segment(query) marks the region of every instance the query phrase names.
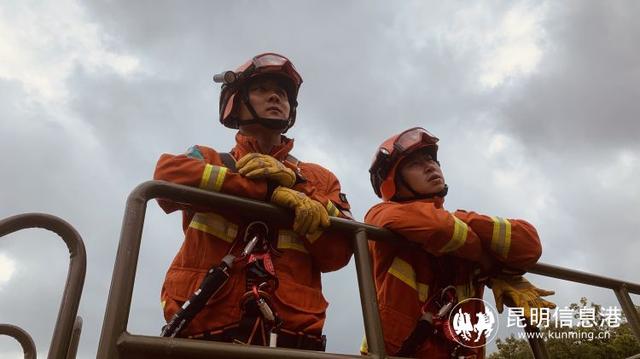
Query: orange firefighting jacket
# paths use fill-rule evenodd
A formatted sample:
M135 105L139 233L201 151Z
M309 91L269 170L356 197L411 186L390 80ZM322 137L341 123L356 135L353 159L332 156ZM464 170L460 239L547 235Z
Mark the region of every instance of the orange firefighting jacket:
M541 246L535 228L526 221L487 216L476 213L459 210L453 213L443 209L443 198L437 198L398 203L391 201L380 203L370 209L365 218L366 223L387 228L416 245L410 246L406 243L370 242L369 247L372 254L375 280L386 349L388 353L396 353L404 341L412 332L421 313L421 306L434 295L439 296L442 289L450 285L455 286L459 302L468 298L482 298L483 286L477 282L475 274L479 272L478 263L481 251L487 252L504 266L516 270L524 270L534 264L541 254ZM440 336L432 336L419 348L417 358L449 358L454 344ZM465 312L479 312L484 310L480 302L472 301L462 305ZM484 358L484 349L475 349L476 358Z
M269 229L273 243L282 254L272 257L279 285L272 298L273 308L284 322L283 329L310 334L320 334L325 320L325 312L328 305L321 291L321 273L337 270L348 263L352 254L352 246L349 238L335 233L326 232L312 243L304 237L298 236L289 228L281 228L271 225ZM228 252L234 241L242 240L246 227L250 222L237 213L220 211L216 213L160 199L159 204L167 213L180 209L183 215L184 242L169 268L160 294L165 317L168 321L198 287L208 269L219 263ZM157 164L154 179L265 201L269 201L268 185L265 180L250 180L226 168L215 150L202 146L194 146L182 155L163 154ZM245 261L233 266L229 280L181 334L192 336L237 323L241 317L240 301L245 291ZM334 174L317 164L299 162L298 167L306 182L297 184L292 188L305 193L325 206L331 216L348 216L349 205ZM250 152L260 152L256 139L237 133L236 145L230 153L237 160ZM286 159L293 146L293 140L283 136L283 143L272 150L270 155L282 161ZM284 165L296 167L287 161Z

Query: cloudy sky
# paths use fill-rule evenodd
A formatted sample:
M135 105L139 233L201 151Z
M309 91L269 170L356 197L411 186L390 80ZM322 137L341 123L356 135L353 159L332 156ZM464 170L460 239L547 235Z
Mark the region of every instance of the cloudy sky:
M219 88L211 82L212 74L234 68L258 52L273 51L289 55L304 78L296 127L288 133L297 140L293 154L305 161L321 163L337 174L359 220L377 200L370 187L367 170L376 146L388 136L412 126L422 125L441 138L441 162L451 190L445 206L451 210L461 208L499 216L524 218L536 225L543 242L543 262L639 282L637 220L640 211L640 100L639 2L513 1L476 3L427 1L383 2L283 2L135 1L9 1L0 2L0 146L3 189L0 193L0 218L24 212L48 212L68 220L83 236L88 254L88 271L79 313L84 319L79 358L95 357L127 194L138 184L150 178L160 153L179 153L194 144L208 145L222 151L231 149L234 133L218 124L217 111ZM0 240L0 322L17 324L32 334L41 357L46 356L68 267L68 252L62 241L42 230L26 230ZM131 333L156 335L162 324L159 294L165 271L182 241L179 215L165 215L154 202L149 204L129 326ZM326 328L329 352L356 353L362 334L362 321L353 262L346 269L324 276L325 295L331 303ZM540 286L558 290L554 300L563 307L585 295L598 303L616 305L612 292L540 277L531 276ZM0 336L0 358L21 358L21 349L13 339Z

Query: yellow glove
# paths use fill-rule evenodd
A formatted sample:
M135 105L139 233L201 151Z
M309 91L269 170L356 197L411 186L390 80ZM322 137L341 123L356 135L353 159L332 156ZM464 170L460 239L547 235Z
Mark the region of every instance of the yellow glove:
M555 304L540 297L556 294L556 292L537 288L522 276L514 276L505 278L490 278L491 286L496 302L496 307L499 313L503 313L503 305L505 304L510 307L522 307L524 310L524 315L527 320L531 320L531 308L556 308Z
M314 236L330 225L328 213L322 204L310 198L303 193L281 186L275 189L271 198L271 202L279 206L289 208L295 210L295 216L293 228L294 232L303 235L309 234Z
M273 157L268 155L257 153L251 153L244 156L237 162L236 166L240 174L251 179L265 179L274 181L278 184L285 187L292 187L296 182L296 176L295 172Z

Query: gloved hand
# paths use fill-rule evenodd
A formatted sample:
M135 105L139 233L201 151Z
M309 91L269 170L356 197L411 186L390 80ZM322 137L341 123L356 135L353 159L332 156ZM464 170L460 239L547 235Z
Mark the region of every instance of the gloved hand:
M517 275L500 278L491 278L490 282L496 303L496 307L499 313L503 313L503 305L505 304L510 307L522 307L524 310L524 315L527 320L531 320L531 308L548 308L553 309L557 305L540 297L556 294L556 292L537 288L521 275Z
M239 173L244 176L251 179L261 179L261 178L274 181L278 184L285 187L292 187L296 182L296 176L295 172L273 157L268 155L257 153L249 153L241 158L236 164Z
M279 206L289 208L295 210L295 215L293 231L301 235L306 235L308 234L317 238L319 232L330 225L328 213L322 204L310 198L303 193L281 186L275 189L271 198L271 202Z

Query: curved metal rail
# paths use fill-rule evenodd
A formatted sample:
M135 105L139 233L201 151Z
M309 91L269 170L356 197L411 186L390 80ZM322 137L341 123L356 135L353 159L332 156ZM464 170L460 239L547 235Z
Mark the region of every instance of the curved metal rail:
M81 237L75 229L67 222L55 216L41 213L25 213L0 220L0 237L26 228L42 228L58 234L65 242L70 253L70 260L67 278L48 354L48 358L66 358L71 352L76 353L78 340L73 340L74 349L72 346L72 335L75 327L79 337L81 326L81 318L78 327L75 323L86 272L86 251Z
M18 341L21 346L23 350L25 359L36 359L37 353L34 342L31 336L24 330L17 326L8 324L0 324L0 335L5 335L10 336L14 338Z
M163 338L129 334L126 330L128 321L147 202L155 197L217 209L224 208L246 214L249 219L267 218L278 224L291 224L291 213L270 204L161 181L147 181L136 187L128 197L114 269L97 356L102 359L139 358L208 358L213 357L236 358L360 358L360 356L239 345L174 338ZM355 261L366 335L369 346L369 358L390 358L385 352L367 240L402 240L390 231L361 223L338 218L331 218L331 227L327 230L351 233L354 238ZM640 339L640 321L628 293L640 294L640 285L544 264L537 264L530 272L542 275L613 289L621 303L636 336ZM548 358L542 339L529 341L536 358Z

